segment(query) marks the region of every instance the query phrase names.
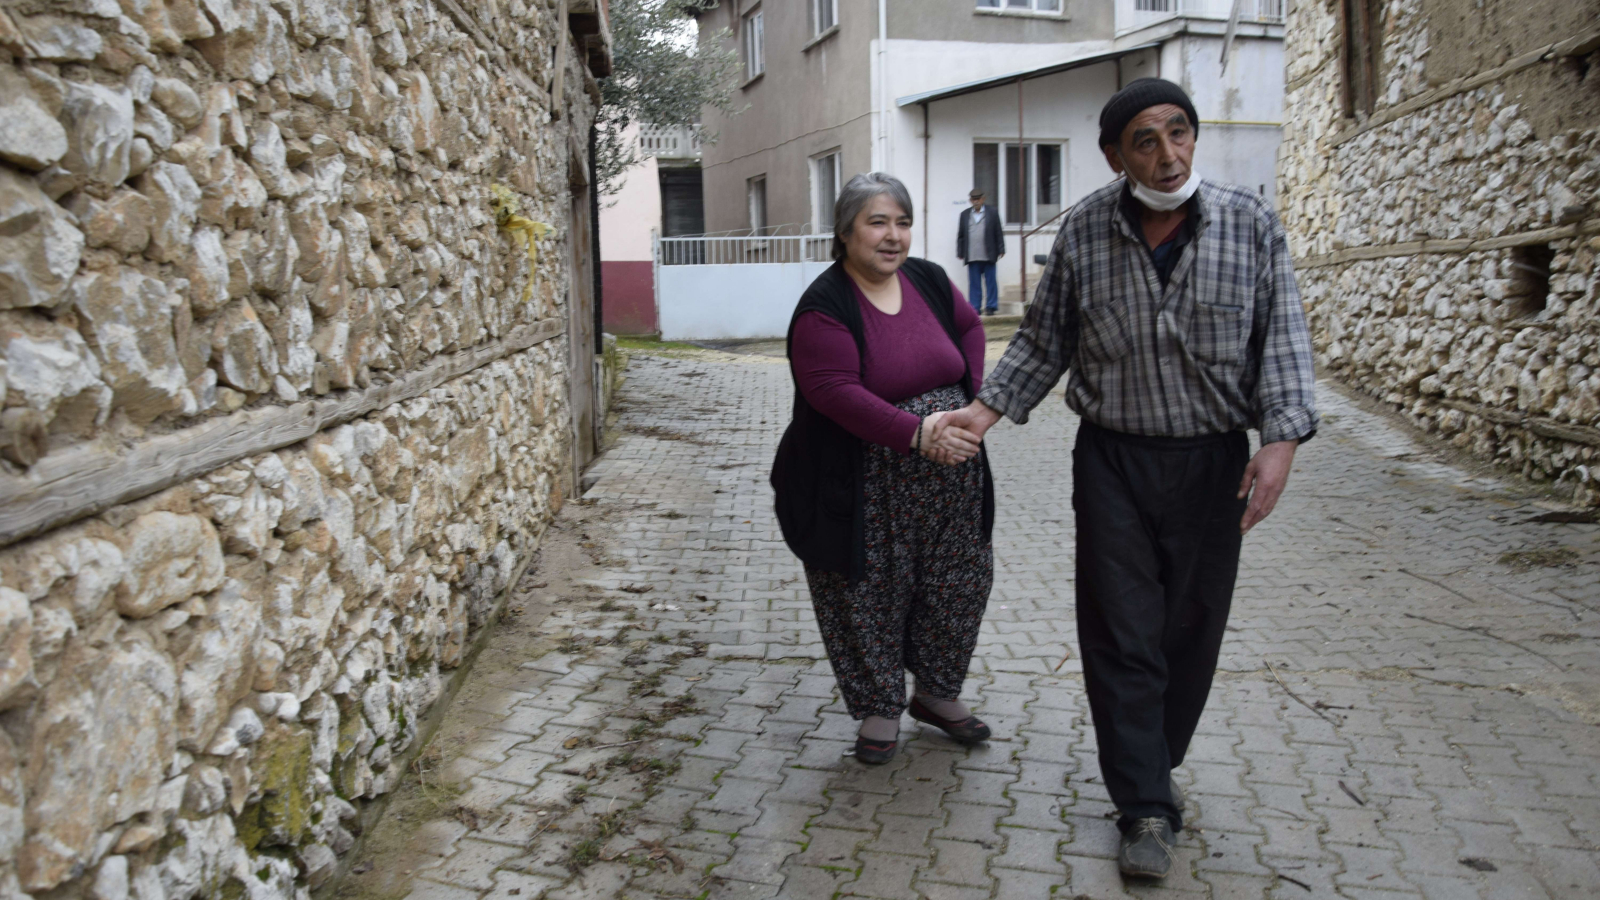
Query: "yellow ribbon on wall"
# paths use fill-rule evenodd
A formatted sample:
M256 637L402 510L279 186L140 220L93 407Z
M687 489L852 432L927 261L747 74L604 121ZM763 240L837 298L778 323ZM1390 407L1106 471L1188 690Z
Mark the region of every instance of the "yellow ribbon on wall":
M532 297L537 259L536 241L554 233L555 228L547 223L534 221L518 214L519 202L516 194L500 184L491 184L490 189L492 194L491 205L495 212L495 220L498 228L517 237L524 243L530 266L529 276L522 299L527 303Z

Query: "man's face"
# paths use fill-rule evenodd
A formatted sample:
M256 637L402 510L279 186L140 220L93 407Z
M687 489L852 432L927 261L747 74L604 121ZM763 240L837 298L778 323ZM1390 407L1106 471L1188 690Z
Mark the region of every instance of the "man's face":
M979 196L970 197L969 201L974 210L980 209L983 205L986 198L982 195L977 195Z
M1157 191L1171 193L1182 187L1190 176L1194 145L1194 130L1184 111L1174 104L1162 104L1145 109L1132 119L1124 129L1118 145L1103 148L1108 163L1113 170Z

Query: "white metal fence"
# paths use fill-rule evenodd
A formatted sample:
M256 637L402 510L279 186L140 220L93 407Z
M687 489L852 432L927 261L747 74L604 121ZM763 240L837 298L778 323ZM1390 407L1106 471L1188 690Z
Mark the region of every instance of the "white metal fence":
M697 265L732 265L831 261L831 235L786 235L782 236L696 236L659 238L657 257L662 266Z
M1143 27L1180 15L1225 20L1231 16L1234 0L1118 0L1117 29L1119 33ZM1278 23L1284 20L1286 0L1242 0L1241 21Z

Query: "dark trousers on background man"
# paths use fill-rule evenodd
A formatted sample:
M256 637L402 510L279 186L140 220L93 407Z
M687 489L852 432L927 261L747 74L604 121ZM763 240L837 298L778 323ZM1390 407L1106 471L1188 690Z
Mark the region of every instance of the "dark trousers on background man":
M1249 458L1249 441L1243 432L1188 438L1141 437L1110 431L1083 421L1073 453L1073 499L1077 535L1076 590L1079 641L1103 780L1126 829L1135 819L1165 815L1179 831L1182 817L1169 791L1170 770L1182 762L1208 697L1229 610L1241 548L1239 525L1247 501L1235 497Z
M968 299L975 311L981 312L985 309L983 287L987 286L987 308L991 313L998 310L997 266L995 261L967 262L969 281Z

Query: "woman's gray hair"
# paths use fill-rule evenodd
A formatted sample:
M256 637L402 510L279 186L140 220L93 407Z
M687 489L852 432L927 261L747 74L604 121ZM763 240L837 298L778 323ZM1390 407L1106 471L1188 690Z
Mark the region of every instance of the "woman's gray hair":
M901 207L907 218L913 217L913 205L909 192L903 182L891 175L882 172L858 173L844 185L835 203L834 216L834 236L832 244L832 258L837 261L845 256L844 239L851 234L855 219L875 196L886 194Z

